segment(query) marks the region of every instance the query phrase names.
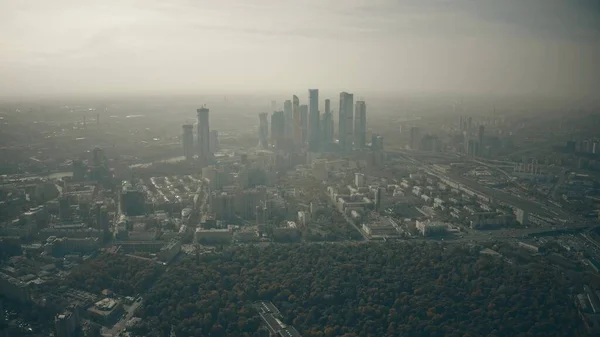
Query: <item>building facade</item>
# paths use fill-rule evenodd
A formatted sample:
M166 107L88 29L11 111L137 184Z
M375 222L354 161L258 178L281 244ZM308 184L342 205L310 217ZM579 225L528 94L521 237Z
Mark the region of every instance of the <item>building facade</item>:
M353 125L353 94L345 92L340 92L339 117L339 121L338 134L339 144L342 151L348 151L352 149L352 145Z
M361 149L365 147L366 141L366 103L363 101L357 101L355 105L354 128L354 147L357 149Z
M210 146L210 138L209 115L209 110L205 107L197 109L198 124L197 125L197 145L198 157L202 164L203 165L208 164L211 159Z
M318 89L309 89L309 116L308 135L309 151L317 151L320 145L320 140L321 132L320 123L319 100L319 93Z

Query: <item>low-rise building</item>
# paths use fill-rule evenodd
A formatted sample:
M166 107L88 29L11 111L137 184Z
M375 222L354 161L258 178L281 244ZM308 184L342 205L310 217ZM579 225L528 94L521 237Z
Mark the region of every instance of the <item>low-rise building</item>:
M295 222L291 221L287 221L284 225L285 226L273 228L273 235L274 239L279 240L294 240L299 239L300 233Z
M228 229L205 229L197 228L194 237L195 242L204 243L227 243L231 242L233 235L232 231Z
M470 217L470 228L476 229L495 228L511 224L515 222L515 216L512 214L506 214L498 212L474 212Z
M167 263L171 261L181 250L181 241L177 240L172 240L162 247L159 252L158 255L159 260Z
M234 239L239 242L254 242L258 241L259 238L258 233L256 230L242 230L234 233Z
M449 225L447 223L434 221L416 221L416 228L422 235L426 237L431 236L442 235L447 233Z
M116 321L119 317L119 316L123 311L122 303L118 300L110 298L106 298L97 302L91 307L87 309L87 313L91 319L103 325L110 325Z

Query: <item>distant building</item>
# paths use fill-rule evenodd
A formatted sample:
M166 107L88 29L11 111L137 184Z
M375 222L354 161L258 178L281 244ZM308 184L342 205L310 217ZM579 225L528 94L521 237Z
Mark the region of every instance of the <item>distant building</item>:
M366 182L365 175L362 173L357 173L359 172L355 173L355 186L358 188L365 187Z
M352 149L353 124L353 116L354 98L353 94L345 92L340 92L339 115L339 121L338 134L339 144L342 151L349 151Z
M215 244L220 243L230 243L233 237L233 233L228 229L203 229L197 228L194 237L194 241L201 243L211 243Z
M219 151L220 149L219 143L218 130L211 130L210 133L210 142L209 146L210 148L210 153L215 153Z
M87 173L87 168L81 160L74 160L72 163L72 173L73 171L72 180L75 181L81 181L85 180Z
M273 228L273 235L274 239L282 241L294 240L299 239L300 233L295 222L291 221L287 221L284 226Z
M383 188L377 188L375 192L375 198L374 196L375 206L375 211L379 212L381 210L382 206L383 198L385 191L385 189Z
M259 143L259 147L263 149L268 149L269 145L268 140L268 114L266 113L260 113L259 116L259 124L258 133Z
M379 135L372 135L371 145L371 149L374 151L382 151L383 149L383 137Z
M293 118L292 125L291 129L293 142L297 145L302 143L302 122L300 108L299 98L295 95L293 95L292 104L292 112Z
M416 224L416 228L422 235L426 237L431 236L442 235L447 232L449 227L447 223L439 222L432 222L426 221L422 222L417 220Z
M363 101L356 101L355 107L354 124L354 147L357 149L361 149L365 147L366 143L366 103Z
M87 313L90 318L100 324L105 325L111 325L118 320L120 316L123 312L123 307L120 301L116 299L109 298L105 298L95 303L92 307L87 309Z
M194 152L193 145L194 138L193 133L193 125L189 124L186 124L182 126L183 131L182 136L183 153L187 161L193 159Z
M172 240L160 249L159 253L157 254L160 261L167 262L167 263L171 261L181 250L181 242L178 240Z
M56 315L55 320L55 327L56 337L74 337L80 327L80 323L79 316L77 312L66 311L64 313Z
M330 107L330 100L326 98L325 103L325 110L323 114L322 119L321 127L322 133L321 142L325 144L333 143L334 129L334 125L333 114Z
M410 128L410 148L413 150L419 150L419 147L421 139L421 135L420 128L414 126Z
M234 233L233 237L235 241L240 242L255 242L259 240L259 236L257 231L255 230L241 230L243 231L238 231Z
M283 111L284 117L284 132L285 138L289 141L293 140L294 130L293 106L291 100L288 100L284 101L284 107Z
M285 137L285 120L283 111L274 111L271 116L271 144L277 148L281 148Z
M519 224L524 225L528 225L529 223L529 216L528 212L522 209L519 208L515 210L516 220Z
M119 204L120 212L128 216L138 216L146 214L145 197L145 193L141 189L137 188L128 182L123 182L122 189L120 195L120 199Z
M320 125L319 98L319 93L318 89L309 89L309 98L308 135L309 151L317 151L320 147L321 130Z
M474 212L470 217L470 227L473 229L479 229L496 228L507 225L515 223L515 216L512 214L507 214L496 212Z
M198 124L197 125L197 145L198 157L202 164L203 165L207 165L212 159L212 155L210 151L210 137L209 114L209 109L205 107L197 109Z
M299 108L300 114L301 136L301 144L303 144L307 143L308 139L309 120L308 113L308 105L300 105Z

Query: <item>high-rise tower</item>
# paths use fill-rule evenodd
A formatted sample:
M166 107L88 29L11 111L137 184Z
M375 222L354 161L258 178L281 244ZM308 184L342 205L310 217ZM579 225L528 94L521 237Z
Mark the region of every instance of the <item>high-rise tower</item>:
M309 112L308 133L309 151L318 151L320 144L320 136L321 132L320 125L319 100L319 93L318 89L309 89Z
M410 128L410 148L413 150L418 150L420 145L421 135L419 127L414 126Z
M182 137L183 153L187 161L193 159L193 143L194 139L193 132L193 125L191 124L184 124L182 127L183 130Z
M321 143L325 144L326 143L331 143L333 140L333 131L334 127L333 122L333 117L332 113L330 109L330 100L326 98L325 103L325 109L322 115L321 125Z
M197 125L197 145L198 157L202 164L205 165L209 163L212 158L212 154L210 152L210 138L209 115L209 109L204 106L201 108L197 109L198 124Z
M300 105L299 109L300 111L301 136L301 143L303 144L307 142L308 138L308 134L309 122L308 124L309 116L308 112L309 110L308 105Z
M267 149L269 145L268 142L268 114L266 113L260 113L259 116L259 127L258 131L259 141L259 147L263 149Z
M299 98L295 95L293 95L292 104L293 117L292 130L293 137L294 143L298 144L302 143L302 125L300 107Z
M339 122L338 135L340 147L342 151L348 151L352 149L353 121L353 94L345 92L340 92L339 117Z
M485 144L484 145L485 138L484 140L485 126L483 125L479 125L478 134L479 152L477 155L481 155L484 151L484 148Z
M286 138L291 139L293 134L292 129L293 131L293 111L292 102L291 100L287 100L285 101L284 102L283 110L284 120L284 134Z
M284 111L274 111L271 116L271 144L278 148L282 146L285 133L285 126Z
M354 147L357 149L361 149L365 147L366 141L366 103L363 101L356 101L355 107L354 126Z

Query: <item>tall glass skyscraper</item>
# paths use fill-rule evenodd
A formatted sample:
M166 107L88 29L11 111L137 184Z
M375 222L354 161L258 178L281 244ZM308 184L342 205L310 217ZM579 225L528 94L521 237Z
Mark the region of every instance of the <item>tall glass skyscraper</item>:
M309 98L308 135L309 151L316 151L319 149L321 132L320 125L319 100L319 93L318 89L309 89Z
M339 117L339 123L338 132L339 144L342 151L350 151L352 148L353 138L352 140L353 130L353 94L345 92L340 92Z

